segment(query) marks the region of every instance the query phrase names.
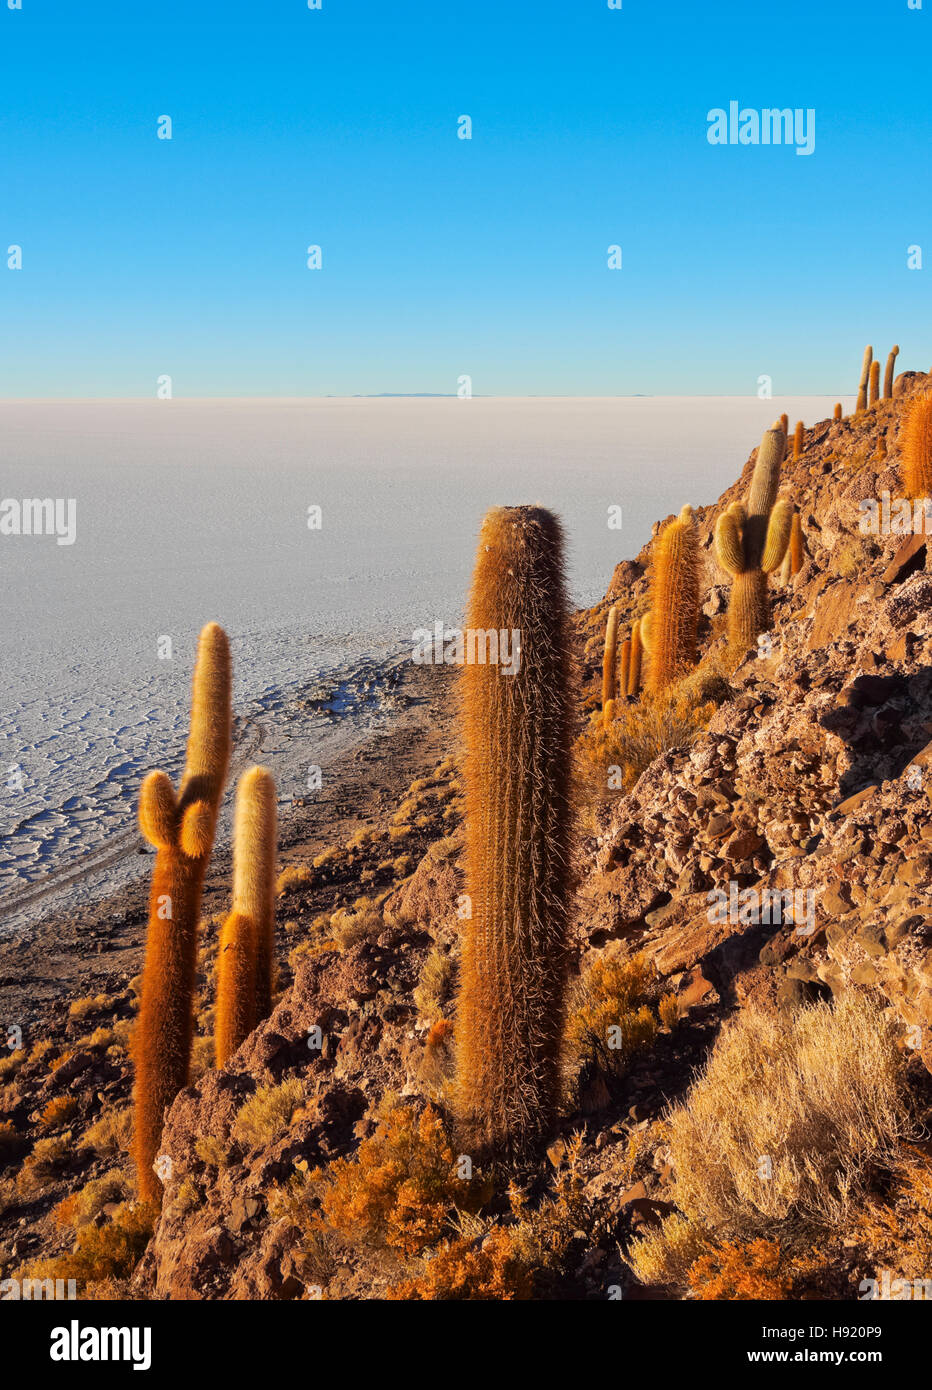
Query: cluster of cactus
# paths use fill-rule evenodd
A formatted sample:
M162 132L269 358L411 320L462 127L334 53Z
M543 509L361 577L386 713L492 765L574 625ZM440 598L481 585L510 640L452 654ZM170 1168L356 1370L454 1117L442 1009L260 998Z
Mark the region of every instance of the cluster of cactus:
M646 689L656 695L679 678L696 663L699 607L699 549L692 508L688 505L683 507L678 518L666 525L658 538L651 587L651 608L640 623L640 637L648 657Z
M144 1201L159 1201L162 1188L154 1168L166 1108L188 1082L193 1025L193 1008L199 911L204 878L211 850L231 748L231 660L226 634L213 622L201 631L194 673L190 727L185 768L178 795L164 771L151 772L141 785L138 819L143 835L157 850L151 884L148 926L139 1015L134 1038L134 1153L139 1194Z
M134 1149L139 1197L158 1204L162 1188L155 1164L166 1110L189 1079L200 903L230 757L232 734L232 676L229 646L224 630L212 622L200 634L193 681L190 729L184 773L177 796L168 775L158 770L147 775L140 792L139 822L143 835L155 848L139 1016L133 1042L134 1080ZM253 767L240 778L236 802L233 909L223 928L220 945L215 1051L221 1066L271 1008L274 928L275 786L268 771Z
M880 384L880 359L873 359L873 348L869 344L864 351L857 395L856 414L873 407L881 399ZM894 345L887 358L884 377L882 399L890 399L893 395L894 374L896 360L900 350L898 345Z
M538 507L506 507L488 512L481 529L467 617L470 628L521 631L521 667L509 676L490 664L466 663L462 678L465 763L467 920L465 926L457 1012L456 1108L463 1139L473 1154L519 1155L548 1132L557 1114L568 954L570 839L571 648L561 526L552 514Z
M777 499L781 469L786 447L786 436L778 421L762 438L745 503L735 502L718 518L715 533L715 553L720 564L732 577L732 589L729 606L729 640L736 650L744 651L755 646L759 635L772 625L766 576L781 565L790 539L793 509L789 501Z

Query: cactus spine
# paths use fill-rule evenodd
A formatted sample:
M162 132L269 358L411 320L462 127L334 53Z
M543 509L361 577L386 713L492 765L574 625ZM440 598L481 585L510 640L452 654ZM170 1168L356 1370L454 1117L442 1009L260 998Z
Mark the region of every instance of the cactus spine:
M609 612L607 619L603 662L602 700L603 724L607 726L613 718L616 693L616 673L617 643L619 616L617 607L613 605Z
M885 370L883 397L885 399L890 399L893 395L893 386L895 366L896 359L900 350L898 345L894 345L887 359Z
M223 1066L253 1028L271 1012L274 951L274 896L276 841L276 794L274 780L266 768L252 766L239 780L235 804L233 863L233 907L222 932L218 964L217 1022L215 1033L215 1051L217 1066Z
M910 408L905 425L902 449L904 487L909 498L913 500L932 497L932 393L916 399Z
M871 364L869 379L869 404L872 408L877 402L880 395L880 383L879 379L880 367L879 359L875 359Z
M872 359L872 346L865 347L857 396L856 413L859 413L867 408L867 391Z
M794 460L798 460L801 455L804 438L804 426L802 421L797 421L794 434L794 443L793 456Z
M139 1014L134 1040L134 1150L139 1195L143 1200L159 1202L162 1187L152 1167L158 1150L165 1110L188 1082L200 899L230 755L231 735L231 660L226 634L213 622L201 631L194 672L190 727L185 768L178 796L165 772L149 773L140 791L139 821L143 834L157 850L150 891L149 918Z
M646 687L650 693L658 693L674 681L696 662L699 606L699 550L692 508L685 505L677 519L666 526L659 536L651 588L650 623L642 623L641 641L649 654Z
M778 424L763 434L745 504L734 503L718 518L715 534L715 550L718 561L733 579L729 608L729 639L736 650L745 651L756 644L758 635L771 625L766 575L779 567L784 557L789 540L792 521L792 505L788 501L776 501L787 438Z
M628 696L636 696L640 691L643 647L641 622L637 619L632 626L629 668L628 675L627 692Z
M567 965L570 833L571 652L561 526L552 514L538 507L509 507L490 510L482 525L468 609L468 627L484 630L518 629L521 635L520 669L510 676L487 664L467 663L462 670L462 701L465 749L466 875L471 917L466 921L456 1025L457 1051L456 1110L464 1138L473 1153L515 1154L529 1150L550 1128L556 1115Z

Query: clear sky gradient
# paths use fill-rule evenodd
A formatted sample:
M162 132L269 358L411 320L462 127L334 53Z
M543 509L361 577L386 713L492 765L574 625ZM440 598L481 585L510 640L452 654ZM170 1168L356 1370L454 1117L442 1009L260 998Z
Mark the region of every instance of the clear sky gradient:
M461 374L483 395L755 394L758 375L772 375L774 394L852 392L865 342L881 357L899 341L902 367L932 366L932 184L932 0L915 12L902 0L849 3L625 0L619 12L602 0L323 0L319 12L300 0L173 0L131 5L128 0L22 0L22 11L0 6L0 396L154 396L158 376L170 373L176 397L455 392ZM785 147L717 147L707 143L707 111L736 100L744 107L814 107L816 144L810 158ZM306 269L306 247L322 246L323 270ZM907 269L909 245L922 245L924 270ZM7 269L8 245L23 246L23 269ZM158 117L172 116L173 140L156 139ZM607 270L608 246L622 246L623 269ZM472 117L473 140L457 139L457 118Z

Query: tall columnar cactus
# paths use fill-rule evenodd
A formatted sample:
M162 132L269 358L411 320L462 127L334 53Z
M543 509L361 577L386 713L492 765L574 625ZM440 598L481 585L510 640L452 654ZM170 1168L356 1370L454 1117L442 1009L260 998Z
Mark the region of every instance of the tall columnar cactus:
M872 359L872 346L868 345L865 349L862 364L857 396L856 413L859 413L867 408L868 400L868 385Z
M869 378L869 406L872 407L876 404L880 397L880 364L879 359L875 359L871 364Z
M780 426L785 436L788 436L788 416L786 413L782 413L780 417Z
M630 636L621 643L619 659L619 674L618 687L620 695L624 698L628 694L630 674L631 652L632 643Z
M143 834L157 850L150 891L149 919L139 1015L134 1040L134 1149L139 1195L143 1200L159 1202L162 1188L153 1167L158 1150L165 1110L188 1081L193 1022L192 1007L196 969L197 929L203 881L212 846L231 747L231 660L226 634L213 622L200 633L193 683L190 729L185 768L178 795L164 771L151 772L144 781L140 792L139 821Z
M745 504L733 503L718 519L715 534L715 550L718 561L733 578L729 607L729 639L736 650L744 651L756 645L758 635L769 628L771 620L766 576L781 565L788 544L792 521L792 503L777 500L781 465L785 454L786 436L777 424L763 435Z
M468 609L468 627L520 632L520 665L514 675L489 664L466 663L462 679L465 763L466 888L471 915L465 923L456 1027L457 1050L456 1109L464 1140L472 1153L518 1154L532 1148L552 1127L558 1101L567 968L570 864L571 647L560 522L539 507L509 507L490 510L482 525Z
M932 393L916 398L910 409L905 424L902 449L904 487L910 499L932 498Z
M900 350L898 345L895 344L888 356L885 369L883 396L884 399L890 399L893 395L893 388L895 365L896 360Z
M630 656L627 689L628 696L636 696L640 691L643 647L641 625L640 620L636 620L632 626Z
M215 1032L216 1064L221 1067L238 1048L252 1029L271 1012L274 951L274 908L276 837L276 793L274 780L266 768L252 767L241 776L237 788L234 823L232 911L223 928L218 961L217 1025Z
M833 415L834 421L840 421L842 418L842 406L840 402L835 404Z
M650 622L642 622L641 639L648 656L646 687L650 693L659 693L696 663L697 655L697 633L699 609L699 549L692 509L689 505L683 507L678 519L668 524L658 538L652 576Z
M796 423L794 435L793 457L797 461L801 455L804 439L804 425L801 420Z
M603 723L606 727L613 720L616 695L616 669L619 614L617 607L613 605L609 612L607 619L603 662L602 699Z

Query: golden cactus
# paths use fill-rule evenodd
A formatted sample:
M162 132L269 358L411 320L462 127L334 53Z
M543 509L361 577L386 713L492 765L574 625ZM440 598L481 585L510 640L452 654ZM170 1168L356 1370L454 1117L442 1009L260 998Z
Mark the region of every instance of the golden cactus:
M801 420L795 425L793 456L794 460L798 460L801 455L804 439L804 426Z
M571 637L564 577L562 531L557 518L539 507L506 507L489 511L482 525L468 609L467 626L480 630L518 630L521 635L521 668L511 676L489 664L466 663L462 675L467 899L472 913L465 924L457 1014L456 1111L463 1138L472 1153L518 1154L532 1148L552 1127L558 1103L568 952L570 857Z
M932 393L917 398L911 406L905 422L902 449L904 487L909 498L913 500L932 497Z
M860 413L867 408L868 400L868 385L872 360L872 346L868 345L865 349L862 364L857 396L856 413Z
M614 717L614 704L616 696L616 673L617 643L619 616L617 606L613 605L609 612L607 620L603 661L602 698L603 724L607 726Z
M875 359L871 364L869 378L869 406L872 407L876 404L880 396L880 381L879 377L880 369L880 364L879 359Z
M782 413L780 417L780 426L785 436L788 436L788 416L786 413Z
M650 613L641 624L641 641L648 654L646 689L652 693L658 693L678 678L696 662L699 607L699 549L692 508L684 506L677 520L669 523L659 535L653 569Z
M257 939L255 925L249 917L233 910L225 920L219 942L217 969L217 989L215 1019L215 1062L218 1069L223 1067L256 1026L256 955Z
M894 345L887 359L885 371L883 397L889 400L893 395L893 390L895 363L900 350L898 345Z
M193 680L191 716L185 768L178 796L164 772L152 772L142 783L138 819L143 834L157 850L150 891L149 916L139 1015L134 1038L134 1151L139 1195L143 1200L159 1202L162 1188L152 1166L158 1151L165 1111L188 1080L193 1023L193 1003L200 899L230 755L231 735L231 660L226 634L212 622L200 634Z
M632 645L631 638L627 637L621 645L619 660L619 676L618 687L621 697L627 696L629 689L631 654Z
M214 1034L217 1066L223 1066L253 1028L271 1012L274 952L274 907L276 840L276 793L274 780L266 768L252 766L238 781L235 807L233 847L233 908L224 926L218 960L217 1026Z
M804 541L800 516L794 507L792 517L789 541L781 567L780 580L783 585L787 584L791 578L800 571L804 562L805 554Z
M841 403L836 403L834 409L833 418L835 421L839 421L843 419L842 411L842 407Z
M733 503L718 519L715 532L715 550L718 561L733 578L729 607L729 640L734 647L742 652L756 645L758 635L769 628L771 620L766 576L781 565L789 542L793 510L791 502L777 500L781 468L786 446L786 437L778 422L766 432L760 445L745 504Z
M627 695L636 696L639 692L641 684L642 655L643 651L641 627L641 622L637 619L632 626L627 688Z

